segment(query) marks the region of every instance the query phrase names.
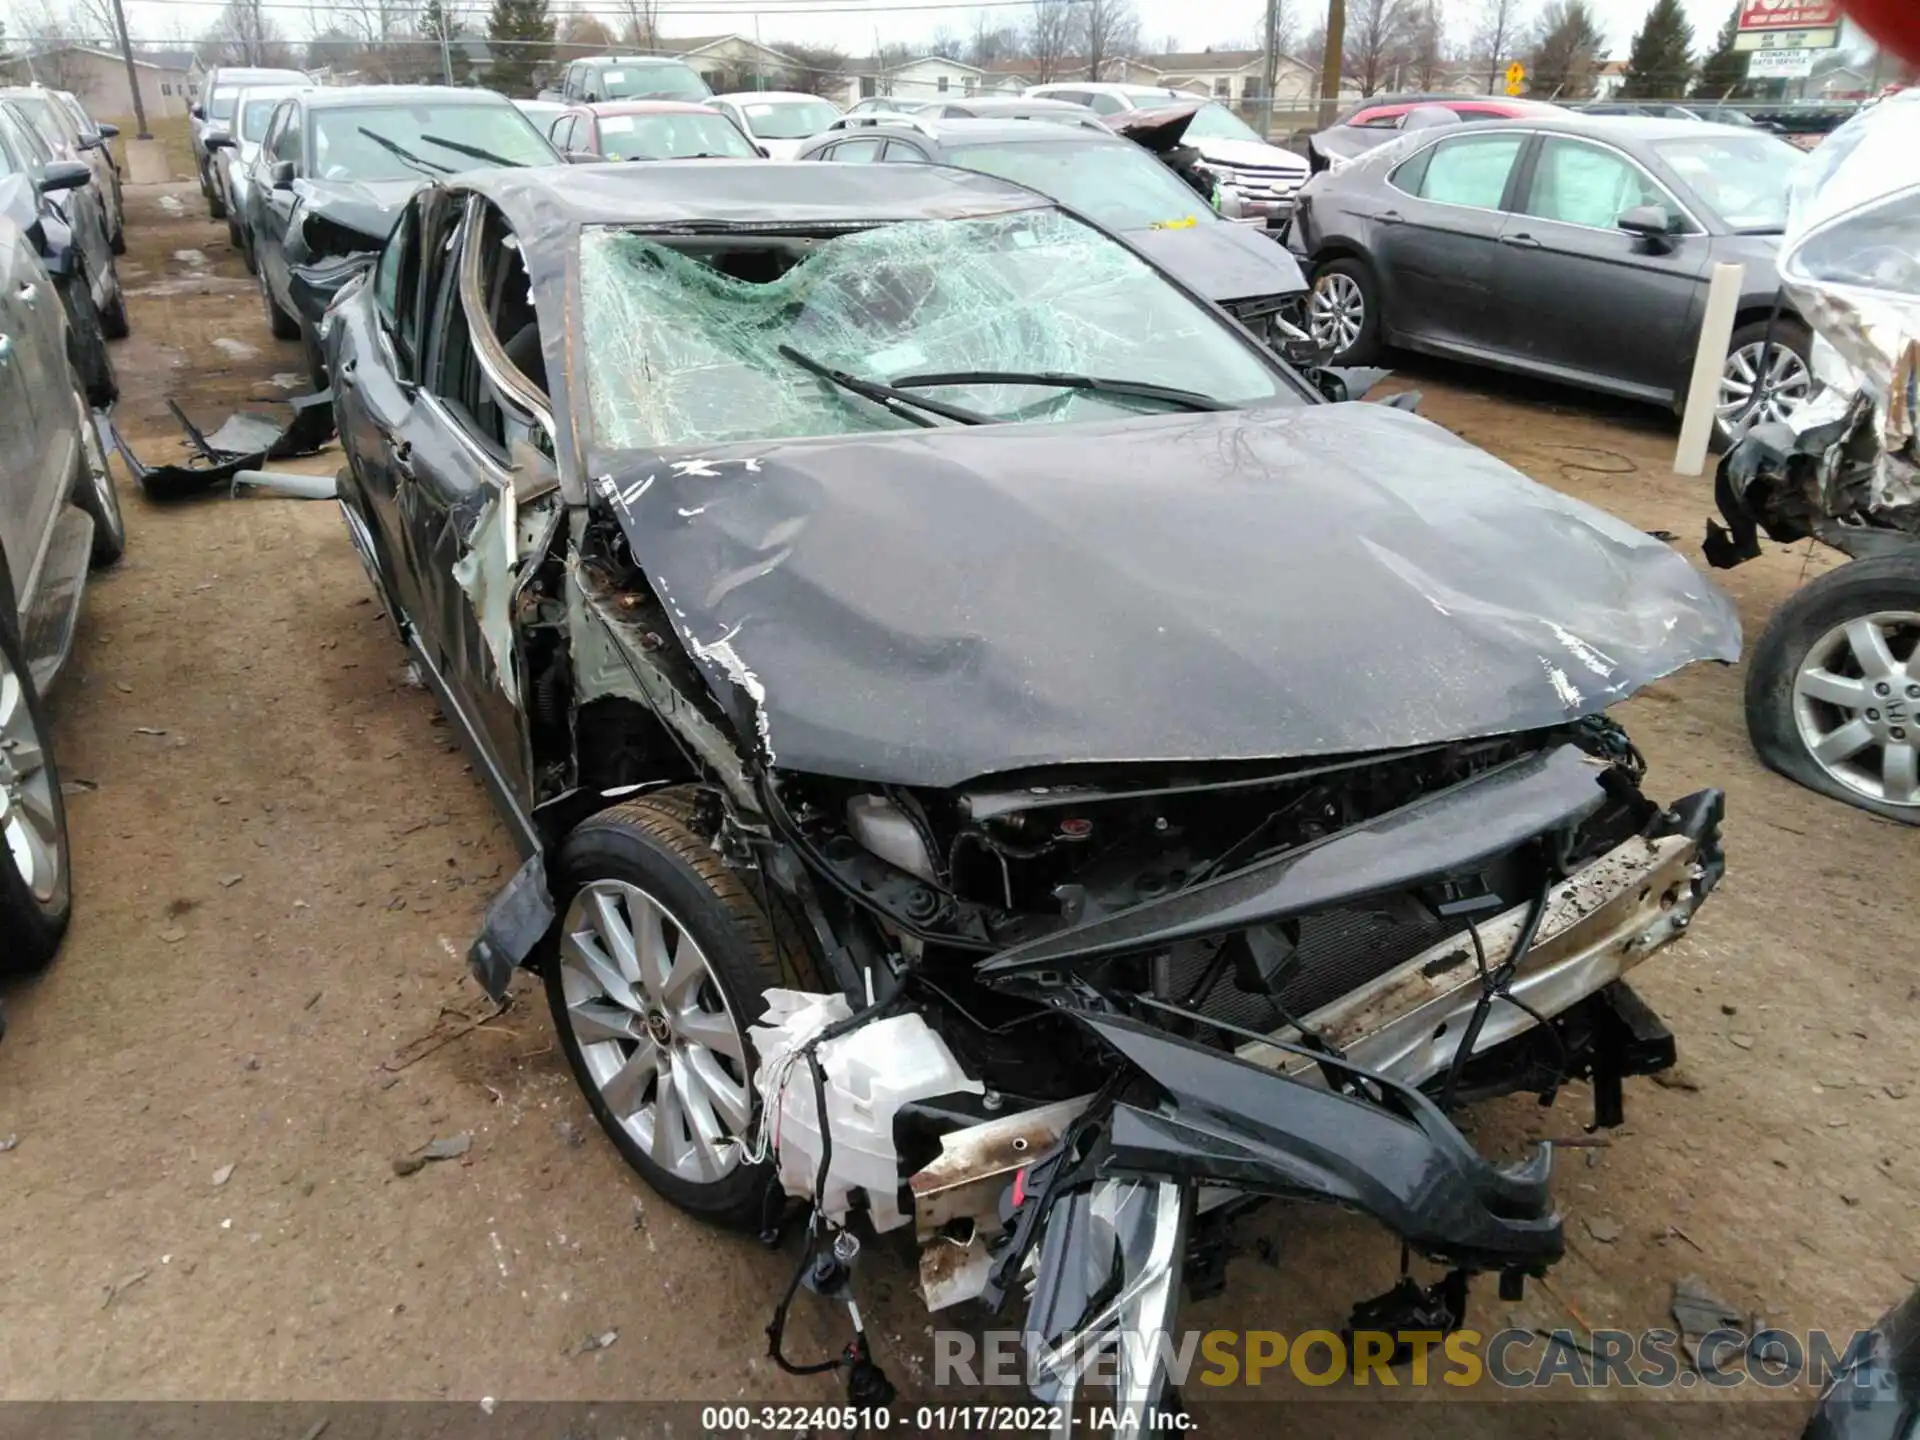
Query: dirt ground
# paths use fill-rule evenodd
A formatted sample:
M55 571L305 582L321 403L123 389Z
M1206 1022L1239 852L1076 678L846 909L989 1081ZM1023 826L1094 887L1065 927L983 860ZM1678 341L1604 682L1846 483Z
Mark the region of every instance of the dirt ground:
M51 704L73 833L77 915L62 959L42 978L6 994L11 1029L0 1049L0 1152L0 1398L837 1399L832 1383L781 1376L766 1360L763 1328L791 1259L683 1220L624 1170L565 1075L537 988L494 1021L460 961L484 905L516 863L505 833L384 623L333 505L221 497L157 508L122 477L129 553L92 588L73 663ZM1642 1328L1667 1324L1673 1281L1695 1273L1741 1311L1793 1329L1861 1327L1920 1278L1920 970L1919 835L1810 794L1760 768L1745 739L1738 668L1700 667L1653 687L1623 710L1664 797L1715 784L1729 792L1729 873L1687 940L1637 971L1636 985L1680 1037L1684 1088L1629 1082L1628 1123L1605 1148L1562 1151L1555 1186L1567 1215L1568 1259L1518 1307L1475 1284L1477 1323ZM257 290L190 184L128 192L133 339L117 346L123 432L149 462L181 454L167 396L209 425L299 367L297 347L269 340ZM1541 479L1697 550L1711 484L1671 476L1672 424L1661 415L1464 369L1407 361L1427 414ZM1391 1282L1397 1251L1364 1222L1308 1208L1272 1208L1247 1228L1270 1241L1270 1260L1236 1260L1226 1293L1186 1312L1195 1327L1339 1328L1352 1301ZM904 1262L880 1253L860 1277L883 1359L906 1390L927 1392L932 1338ZM1474 1138L1492 1151L1581 1132L1588 1096L1577 1086L1550 1112L1514 1099L1479 1114ZM1833 556L1779 551L1723 578L1754 635L1778 601ZM1272 1434L1277 1411L1190 1393L1209 1434ZM1717 1411L1714 1426L1794 1434L1806 1396ZM818 1356L844 1340L831 1313L802 1304L790 1348ZM402 1176L392 1162L436 1139L467 1135L467 1154ZM1489 1435L1517 1428L1506 1407L1477 1407Z

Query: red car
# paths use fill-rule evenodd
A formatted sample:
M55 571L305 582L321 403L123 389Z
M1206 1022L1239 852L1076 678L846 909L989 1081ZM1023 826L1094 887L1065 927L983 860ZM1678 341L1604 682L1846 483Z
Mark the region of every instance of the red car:
M555 147L568 156L596 156L611 160L677 160L707 158L763 158L764 153L728 117L702 104L677 101L640 100L603 102L570 107L552 121L548 134Z
M1309 159L1314 172L1337 167L1394 138L1404 130L1477 121L1534 117L1564 113L1558 107L1540 101L1485 95L1398 95L1373 97L1347 113L1334 126L1311 137L1308 143Z

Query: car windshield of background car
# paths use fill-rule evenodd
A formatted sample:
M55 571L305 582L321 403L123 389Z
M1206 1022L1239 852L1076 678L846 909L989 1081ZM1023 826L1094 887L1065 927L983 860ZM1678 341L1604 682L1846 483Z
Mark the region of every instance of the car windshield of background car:
M753 135L761 139L798 139L810 137L824 130L839 117L839 112L827 101L788 101L764 102L748 101L740 105Z
M599 152L615 160L668 160L707 157L755 158L757 152L732 121L716 113L688 113L602 115L598 121L600 139Z
M235 138L242 141L256 143L263 138L271 116L283 97L247 100L239 109Z
M673 99L700 100L710 96L711 90L695 71L683 64L666 64L604 70L591 84L594 90L607 99L655 97Z
M1729 134L1721 133L1653 142L1652 148L1671 169L1729 229L1748 234L1777 234L1785 230L1789 193L1797 172L1806 162L1806 153L1772 135L1755 133Z
M1218 104L1211 103L1201 107L1187 127L1183 137L1187 141L1209 139L1247 141L1266 144L1262 137L1227 109Z
M221 87L214 90L207 104L207 119L217 121L229 121L234 113L241 87Z
M587 229L580 244L581 328L593 426L601 445L617 450L912 428L911 423L829 383L777 353L784 344L836 369L882 383L915 375L964 371L1066 372L1187 389L1233 404L1304 403L1246 341L1129 250L1059 211L1041 210L988 218L894 223L815 244L804 260L766 284L735 279L639 235L601 226ZM1002 419L1053 423L1163 410L1163 405L1054 387L1000 383L918 388L913 393Z
M10 97L20 112L56 153L68 144L67 136L55 117L53 104L43 96L27 94L17 94Z
M442 138L496 157L511 165L546 165L554 162L554 152L519 110L504 101L496 105L436 103L317 109L313 114L313 174L320 179L371 181L410 179L489 168L493 162L434 142ZM408 162L373 136L380 137L421 162L426 171Z
M951 163L1012 181L1051 197L1115 231L1188 228L1218 220L1206 201L1145 151L1131 144L1077 142L1070 139L1057 142L961 145L947 148Z

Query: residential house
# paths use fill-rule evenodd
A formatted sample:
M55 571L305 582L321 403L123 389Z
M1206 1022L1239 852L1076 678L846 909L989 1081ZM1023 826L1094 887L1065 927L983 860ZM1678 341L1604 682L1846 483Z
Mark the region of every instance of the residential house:
M790 88L805 67L797 60L776 49L737 33L686 37L659 37L650 53L673 55L682 59L718 93L741 90Z
M107 49L70 44L0 57L0 72L8 83L38 83L74 93L94 118L117 123L132 122L135 110L124 57ZM189 51L152 51L135 54L133 66L147 120L184 117L191 102L197 60Z
M1227 102L1262 100L1266 58L1262 50L1208 50L1197 52L1171 52L1138 57L1130 66L1152 76L1126 76L1129 81L1158 84ZM1273 100L1283 105L1308 102L1317 94L1318 71L1292 56L1281 54L1276 57Z
M936 55L924 55L898 64L886 65L871 57L849 61L844 92L828 96L846 107L868 97L887 96L922 99L955 98L985 94L1016 94L1030 82L1000 70L992 71Z

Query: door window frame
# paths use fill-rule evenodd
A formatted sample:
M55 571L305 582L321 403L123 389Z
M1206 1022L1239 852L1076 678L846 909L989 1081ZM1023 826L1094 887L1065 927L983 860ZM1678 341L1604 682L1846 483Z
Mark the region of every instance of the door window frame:
M1484 214L1512 214L1524 184L1530 184L1536 132L1513 129L1488 129L1476 127L1469 133L1460 133L1444 126L1442 133L1430 144L1422 146L1390 171L1385 181L1388 188L1420 203ZM1517 137L1519 143L1499 201L1491 207L1437 199L1408 190L1395 179L1418 161L1420 167L1420 184L1424 187L1432 158L1442 146L1452 144L1474 144L1505 136Z
M1512 212L1519 218L1599 233L1626 235L1618 226L1595 226L1551 216L1534 215L1520 208L1531 197L1532 187L1548 142L1556 140L1607 152L1619 158L1634 170L1664 198L1669 212L1685 221L1688 228L1674 232L1674 238L1705 235L1709 232L1690 208L1642 162L1619 146L1587 136L1536 132L1534 145L1525 159L1524 185L1511 195Z

